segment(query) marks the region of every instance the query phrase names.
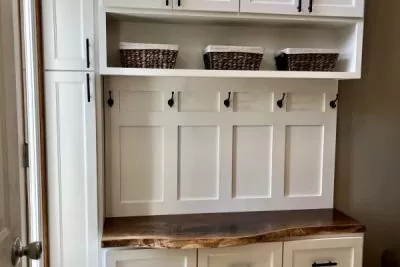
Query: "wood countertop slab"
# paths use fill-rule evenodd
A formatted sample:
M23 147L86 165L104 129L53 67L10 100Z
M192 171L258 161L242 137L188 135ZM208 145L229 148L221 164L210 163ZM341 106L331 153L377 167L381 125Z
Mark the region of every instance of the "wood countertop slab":
M144 248L168 248L183 249L228 247L267 242L286 241L303 237L322 235L331 235L357 233L363 233L366 229L364 225L337 210L331 209L325 210L283 211L257 212L228 213L181 215L109 218L105 220L102 242L102 248L121 247Z

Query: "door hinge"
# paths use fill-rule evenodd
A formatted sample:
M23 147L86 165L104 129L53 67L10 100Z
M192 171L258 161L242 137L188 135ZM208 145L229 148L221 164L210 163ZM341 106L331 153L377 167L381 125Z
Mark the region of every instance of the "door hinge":
M28 168L30 164L29 163L29 147L28 143L24 143L23 146L23 166L24 168Z

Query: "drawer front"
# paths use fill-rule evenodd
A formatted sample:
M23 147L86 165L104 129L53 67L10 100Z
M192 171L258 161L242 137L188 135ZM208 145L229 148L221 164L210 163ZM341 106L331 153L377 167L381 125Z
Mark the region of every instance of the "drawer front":
M147 250L112 250L106 253L106 267L196 267L196 250L157 250L149 249Z
M362 267L362 259L363 237L356 237L354 238L342 238L322 239L286 242L284 244L284 260L283 267L330 267L328 266L337 267Z
M283 243L267 243L265 244L258 244L239 247L210 249L199 249L198 256L198 267L282 267L282 253Z

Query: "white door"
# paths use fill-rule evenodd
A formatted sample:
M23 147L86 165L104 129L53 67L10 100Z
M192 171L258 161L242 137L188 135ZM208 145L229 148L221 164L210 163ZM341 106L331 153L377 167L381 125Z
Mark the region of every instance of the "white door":
M50 258L51 266L64 267L89 267L98 266L98 258L97 249L99 245L98 240L97 195L96 150L96 130L95 115L94 74L75 72L45 72L45 79L46 137L48 181L48 203Z
M26 230L27 220L23 206L25 201L24 178L24 171L22 163L22 151L24 140L22 119L23 115L21 99L21 67L19 63L21 58L19 47L19 33L18 8L18 1L10 0L1 0L0 3L0 267L10 267L14 265L20 266L17 262L24 253L22 253L22 243L16 243L19 237L26 237ZM27 248L31 257L39 258L41 253L41 243L37 243ZM12 261L12 252L16 252Z
M94 69L94 19L93 15L94 11L94 4L93 0L42 0L42 21L44 37L43 43L44 49L44 66L46 70L81 70L85 71Z
M304 2L309 0L240 0L240 12L256 13L273 14L301 14L304 10L303 5L304 7Z
M364 0L302 0L307 6L304 8L306 12L312 15L332 16L345 17L363 17L364 11Z
M174 9L177 10L200 11L209 11L232 12L239 12L239 0L173 0L174 2Z
M173 4L172 1L174 0L133 0L135 1L129 0L103 0L103 5L107 7L127 7L131 8L150 9L172 9Z

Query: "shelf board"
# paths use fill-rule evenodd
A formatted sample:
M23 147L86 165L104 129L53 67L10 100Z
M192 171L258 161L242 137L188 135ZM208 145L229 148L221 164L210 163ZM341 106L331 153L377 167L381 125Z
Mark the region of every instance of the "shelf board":
M210 77L233 78L263 78L310 79L332 79L336 80L359 79L360 77L358 73L352 72L307 72L301 71L297 72L291 71L234 71L209 70L187 69L151 69L129 68L108 67L100 71L100 75L113 76L159 76L163 77L167 76L174 77Z

